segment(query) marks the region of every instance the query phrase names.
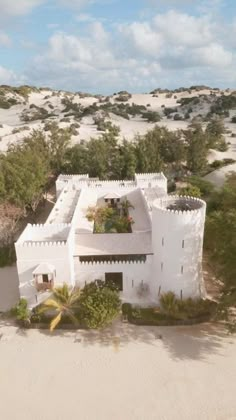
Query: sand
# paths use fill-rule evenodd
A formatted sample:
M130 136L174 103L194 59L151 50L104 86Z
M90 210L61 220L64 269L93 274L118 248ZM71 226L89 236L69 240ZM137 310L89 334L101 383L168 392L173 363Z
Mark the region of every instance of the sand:
M227 336L220 327L205 325L190 327L162 327L136 327L129 325L119 324L102 332L58 332L51 334L46 331L28 330L24 331L8 325L1 321L0 326L0 371L1 419L6 420L82 420L201 420L236 420L236 401L235 397L236 367L235 359L236 349L236 337ZM160 333L163 339L157 338Z

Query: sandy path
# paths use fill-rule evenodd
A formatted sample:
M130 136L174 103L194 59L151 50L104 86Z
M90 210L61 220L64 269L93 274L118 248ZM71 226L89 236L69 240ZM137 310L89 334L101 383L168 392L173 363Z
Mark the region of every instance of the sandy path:
M34 330L24 331L0 323L0 374L1 416L4 420L79 420L174 420L231 420L236 419L236 403L235 394L236 372L235 356L236 352L236 340L214 326L204 326L172 328L146 328L120 324L102 333L92 332L60 332L52 335ZM160 333L164 336L162 340L155 338ZM120 340L120 345L115 344Z

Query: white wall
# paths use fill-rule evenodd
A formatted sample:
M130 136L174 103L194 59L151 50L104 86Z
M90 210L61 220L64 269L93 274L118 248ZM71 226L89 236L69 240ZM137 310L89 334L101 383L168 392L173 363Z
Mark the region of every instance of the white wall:
M179 298L182 294L183 298L200 296L200 289L203 280L202 275L202 253L205 217L205 204L198 210L183 212L170 211L161 209L154 204L152 221L153 225L152 238L154 255L153 264L153 278L156 285L157 294L161 287L161 292L174 291Z
M71 228L66 242L52 242L22 243L16 243L15 246L17 258L17 267L19 279L21 296L29 299L31 295L36 295L36 289L33 280L33 272L40 263L48 263L54 266L56 271L56 275L54 279L54 285L58 285L65 282L74 285L74 265L73 261L74 245L74 230Z
M75 270L75 282L79 287L83 287L85 283L88 283L97 279L105 280L105 273L123 272L123 292L121 293L121 297L124 302L136 303L138 304L156 302L157 298L153 293L153 287L151 275L152 265L152 256L148 256L145 263L122 263L118 262L110 263L80 263L78 256L74 258ZM142 282L149 285L150 294L141 301L137 294L137 290Z

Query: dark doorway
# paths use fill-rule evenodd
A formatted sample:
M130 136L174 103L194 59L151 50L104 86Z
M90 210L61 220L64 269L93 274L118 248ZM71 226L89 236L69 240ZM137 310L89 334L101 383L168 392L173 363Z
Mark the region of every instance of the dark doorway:
M123 291L123 273L105 273L105 282L108 283L112 283L116 285L119 291Z
M48 274L44 274L42 275L43 283L48 283L49 281Z

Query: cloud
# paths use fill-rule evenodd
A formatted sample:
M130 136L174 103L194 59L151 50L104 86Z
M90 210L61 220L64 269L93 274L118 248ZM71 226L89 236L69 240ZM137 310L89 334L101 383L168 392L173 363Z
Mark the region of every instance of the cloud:
M0 0L0 2L1 18L6 17L15 16L19 16L27 14L31 12L34 7L38 6L46 1L47 0Z
M76 16L76 20L79 22L87 23L91 22L95 22L96 20L97 19L93 16L86 13L81 13Z
M17 81L17 77L15 73L11 70L1 66L0 64L0 84L15 84Z
M50 37L46 51L35 57L34 61L28 71L28 79L36 84L50 84L54 87L62 87L66 89L96 91L108 93L114 90L129 89L135 91L145 91L157 86L165 86L170 87L200 83L224 85L236 81L235 71L236 55L233 49L229 49L227 35L228 26L214 20L207 15L198 17L172 10L166 13L158 14L149 20L122 24L114 24L110 31L100 22L88 19L82 35L73 34L62 32L56 32Z
M0 32L0 46L7 47L11 46L11 40L7 34L3 32Z
M71 8L79 10L86 8L96 3L104 3L104 0L59 0L59 4L67 8Z

